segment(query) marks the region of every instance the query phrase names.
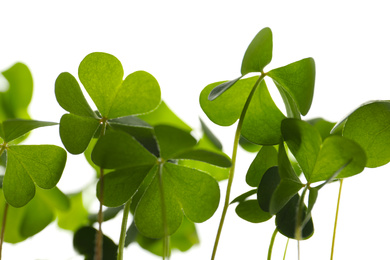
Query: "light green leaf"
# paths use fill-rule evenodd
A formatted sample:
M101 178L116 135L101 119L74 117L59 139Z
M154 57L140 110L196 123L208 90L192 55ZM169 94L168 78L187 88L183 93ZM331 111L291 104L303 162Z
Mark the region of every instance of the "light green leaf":
M335 125L335 123L334 122L330 122L322 118L313 118L315 119L308 120L306 121L310 124L316 127L316 128L319 132L322 138L322 140L326 140L324 139L331 135L331 131Z
M152 126L143 120L137 117L133 116L126 116L124 117L123 117L111 119L108 120L109 124L119 125L132 127L151 128L152 128Z
M8 82L8 88L5 92L0 92L0 121L13 118L18 118L29 119L30 117L27 110L32 98L33 88L33 79L30 71L26 65L22 63L15 63L14 65L5 71L1 72L5 78Z
M249 186L254 187L258 187L262 178L264 174L270 167L279 165L278 164L278 160L277 159L278 157L276 149L272 146L263 146L260 150L251 164L248 170L246 177L246 181Z
M264 222L270 219L272 216L271 214L262 210L259 205L257 201L258 200L247 200L238 204L235 210L237 215L241 218L252 223L259 223Z
M70 202L70 207L68 211L64 211L58 212L58 226L63 229L70 230L74 232L80 228L81 227L88 224L89 223L88 218L88 212L83 205L82 192L75 194L69 196Z
M145 121L154 126L159 125L169 125L173 127L179 128L187 132L191 132L192 128L190 127L174 114L172 110L168 107L164 101L162 101L160 105L155 110L150 113L143 115L138 115L137 117Z
M22 136L34 129L41 127L48 126L56 125L59 123L40 121L33 120L15 119L8 119L1 124L0 137L4 139L7 143L16 139L17 138Z
M56 80L55 85L55 93L57 101L63 109L71 113L76 115L97 118L96 114L91 108L86 100L76 79L70 73L64 72L59 75Z
M390 101L376 101L364 105L357 109L350 115L347 118L342 135L353 140L361 146L367 155L367 167L374 168L387 164L390 160L390 114Z
M315 76L315 64L313 58L307 58L290 64L286 66L275 69L268 72L267 75L277 82L277 87L283 89L282 96L286 96L286 92L292 99L296 103L297 107L302 115L306 115L310 109L313 97L314 92Z
M221 151L223 150L222 144L219 140L214 134L203 121L204 120L200 119L201 127L205 137L213 144L215 148Z
M129 135L121 131L108 131L105 135L98 140L92 152L91 158L94 163L99 166L105 169L117 169L130 167L137 166L148 165L152 165L157 162L157 158L149 152L139 143L135 139Z
M303 185L299 182L293 181L289 179L284 179L282 178L280 182L274 191L271 198L269 208L269 213L273 215L278 213L290 200L291 198L297 194L300 189L302 189Z
M321 148L322 140L320 135L316 128L305 122L297 119L285 119L282 123L281 132L282 130L283 137L289 148L297 160L307 180L311 179L310 178L310 174L313 172L317 157Z
M112 102L107 118L115 118L130 115L143 114L149 112L153 110L160 104L161 98L160 87L156 79L150 74L144 71L137 71L127 76L123 83L119 87Z
M266 85L264 79L256 90L250 103L244 119L241 133L247 140L256 144L263 145L271 145L278 144L280 140L281 136L280 127L282 121L285 117L280 111L275 104L272 99L269 93Z
M197 142L195 138L189 133L177 128L167 125L159 125L155 127L155 133L157 141L160 151L160 157L166 160L171 159L175 159L177 155L186 151L194 147Z
M261 148L263 146L255 144L249 141L244 137L241 135L239 139L239 144L245 151L252 152L258 152Z
M194 222L202 222L211 217L217 208L219 203L219 187L216 181L209 175L200 171L169 163L165 163L162 167L162 177L161 181L165 200L165 213L167 222L163 223L162 217L161 192L162 194L159 178L160 173L156 172L154 178L137 205L134 217L135 223L139 231L144 235L151 238L160 238L164 236L164 225L166 225L169 235L173 234L179 227L182 221L183 213L190 220Z
M238 202L239 203L246 201L249 197L255 194L257 194L257 189L253 189L240 195L230 202L230 204L233 204Z
M99 128L100 122L96 118L80 116L73 114L65 114L61 117L60 124L60 134L61 140L65 147L67 151L73 154L79 154L85 151L98 128Z
M216 124L223 126L227 126L231 125L238 120L241 114L243 108L248 97L258 78L258 76L254 77L239 80L236 84L217 99L212 101L208 100L208 97L212 89L224 82L219 82L211 84L205 87L202 91L200 95L200 103L201 107L210 120Z
M241 70L241 74L244 75L251 72L262 72L265 66L271 62L272 58L272 51L273 47L272 36L272 32L270 28L264 28L257 34L248 47L245 53L242 63Z
M196 149L196 150L185 151L185 152L179 154L174 157L176 159L184 159L195 160L209 163L217 166L222 167L228 168L231 167L231 162L229 158L228 157L221 154L216 153L205 150Z
M78 71L79 78L89 95L94 102L102 116L108 118L111 108L122 83L124 74L122 66L119 60L111 54L96 52L88 55L84 58L80 64Z
M18 146L12 146L7 149L7 164L3 187L5 198L9 204L15 207L21 207L28 203L33 197L35 193L35 187L34 182L38 186L44 189L52 189L58 182L65 166L66 158L66 153L62 148L52 145L20 145Z
M192 160L187 160L183 159L185 160L177 160L177 164L180 165L190 168L193 168L207 173L215 179L215 180L220 181L228 179L230 168L224 168L213 165L205 162Z

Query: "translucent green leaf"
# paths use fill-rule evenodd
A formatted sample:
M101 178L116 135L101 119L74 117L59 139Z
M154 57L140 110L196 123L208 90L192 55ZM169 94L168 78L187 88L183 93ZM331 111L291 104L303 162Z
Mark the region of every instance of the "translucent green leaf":
M150 74L144 71L137 71L127 76L115 94L111 107L109 109L108 118L114 118L121 117L129 115L142 114L150 111L154 109L160 104L161 98L160 87L156 79Z
M64 72L59 75L56 80L55 85L55 93L57 101L63 109L71 113L76 115L96 118L96 115L87 102L85 98L77 81L70 73Z
M300 189L302 189L303 185L299 182L293 181L289 179L281 179L280 183L278 185L274 191L271 198L269 208L269 213L273 215L279 212L290 200L293 196L297 194Z
M22 63L15 63L14 65L5 71L1 72L2 74L8 82L8 88L5 92L0 92L0 121L12 118L18 118L29 119L30 117L27 110L32 98L33 88L33 79L30 71L26 65Z
M283 67L278 68L270 71L266 74L278 83L276 87L281 87L286 93L282 93L282 96L287 93L294 101L296 103L297 107L302 115L306 115L310 109L313 97L314 92L315 76L315 64L313 58L306 58Z
M363 171L366 165L366 156L364 151L356 142L340 136L330 136L324 140L315 165L314 169L309 178L308 181L313 183L319 181L327 180L336 172L341 168L343 168L336 178L346 178L357 174Z
M137 117L133 116L126 116L124 117L123 117L111 119L108 120L109 124L119 125L133 127L148 128L152 128L152 126L143 120Z
M279 167L276 166L269 168L264 174L259 185L257 195L257 199L261 209L266 212L270 212L270 205L272 197L272 196L274 192L278 186L281 180L278 172L278 168Z
M177 128L171 126L165 125L159 125L155 127L155 133L160 151L160 155L164 160L172 159L176 159L175 156L181 153L194 147L197 142L195 138L189 133Z
M153 165L148 165L146 166L140 166L123 169L111 172L107 174L103 177L104 184L104 188L103 192L104 196L103 205L110 207L117 207L127 202L137 191L139 187L148 173L152 169ZM99 198L100 190L100 182L102 181L101 179L97 185L97 193Z
M331 135L331 131L335 125L335 123L334 122L330 122L322 118L313 118L315 119L307 120L307 122L315 127L319 132L323 140L329 136Z
M295 102L288 92L286 92L282 86L276 81L274 81L274 82L278 89L286 108L287 116L287 117L301 119L301 116L297 106Z
M124 74L122 66L119 60L111 54L95 52L88 55L84 58L80 64L78 71L79 78L89 95L94 102L102 116L108 118L109 113L122 83Z
M160 105L155 110L150 113L143 115L136 116L154 126L157 125L169 125L173 127L179 128L187 132L191 132L192 130L191 128L178 117L173 112L166 104L163 100Z
M84 226L86 227L82 227L75 232L73 239L73 245L76 251L82 255L84 255L86 260L92 260L94 256L95 248L95 238L97 230L92 227ZM116 259L117 255L118 246L108 237L104 235L103 238L103 259Z
M211 84L205 87L202 91L200 95L200 103L201 107L210 120L216 124L223 126L227 126L231 125L238 120L241 114L243 108L248 97L258 78L258 76L254 77L239 80L236 84L217 99L212 101L208 100L208 97L212 89L224 82L219 82Z
M152 181L140 200L135 211L134 221L139 231L144 235L151 238L162 238L164 235L164 225L166 225L168 231L168 235L173 234L179 227L182 221L183 213L190 220L194 222L203 222L213 215L218 206L220 196L218 183L212 177L205 173L197 170L169 163L165 163L162 167L162 176L161 180L165 202L165 213L167 222L163 223L162 215L161 194L162 193L159 178L160 173L156 172Z
M311 179L310 178L310 174L313 172L317 157L321 148L322 140L320 134L315 127L303 121L296 119L286 119L283 120L281 129L283 137L289 148L297 160L307 180Z
M251 72L262 72L265 66L271 62L272 58L272 51L273 47L272 36L272 32L270 28L264 28L257 34L248 47L244 56L242 63L241 70L241 74L244 75Z
M15 140L15 139L24 135L34 129L41 127L48 126L56 125L59 123L32 120L16 119L8 119L1 124L0 135L0 137L4 139L4 141L9 142Z
M200 123L201 123L202 130L204 134L218 150L222 150L222 144L219 140L214 134L207 126L203 121L203 120L200 119Z
M243 77L241 76L233 80L222 83L213 88L209 94L208 99L209 101L213 101L214 100L225 92L230 88L239 80Z
M239 139L239 145L245 150L249 152L258 152L261 148L263 146L255 144L249 141L244 137L241 135Z
M152 165L157 162L157 158L149 152L139 143L133 138L129 135L123 132L119 131L108 131L105 135L98 140L92 152L91 158L94 163L99 166L105 169L115 169L146 165Z
M257 189L253 189L240 195L230 202L230 204L237 203L237 202L240 203L246 200L251 196L255 194L257 194Z
M375 168L387 164L390 160L390 127L389 129L390 121L390 101L376 101L364 105L357 109L350 115L347 118L342 135L353 140L363 148L367 156L367 167Z
M69 210L61 212L58 212L58 220L57 222L59 227L63 229L70 230L74 232L80 228L81 227L88 224L89 223L88 218L88 212L83 205L82 192L75 194L69 196L70 202L70 206Z
M297 194L287 203L283 209L278 212L275 219L277 228L280 233L289 238L296 239L296 229L297 209L300 198L301 197ZM310 220L303 226L302 231L302 239L308 239L313 235L314 231L314 226L311 217ZM306 217L307 208L304 205L303 210L301 217L303 221Z
M230 159L226 156L216 153L205 150L195 149L197 150L192 150L184 152L179 154L174 157L176 159L187 159L200 161L215 165L220 167L224 167L226 168L231 167L231 163Z
M270 213L266 212L261 209L257 200L247 200L238 204L235 210L237 215L241 218L252 223L259 223L264 222L270 219L272 216Z
M20 145L7 148L7 165L3 185L4 196L9 204L15 207L21 207L28 203L31 200L35 193L35 187L34 182L38 186L45 189L53 188L58 182L65 166L66 158L66 153L62 148L52 145Z
M282 179L285 179L301 184L300 180L297 175L294 169L288 156L283 142L282 141L279 145L278 154L278 158L279 174Z
M199 240L196 229L195 224L187 219L188 218L183 218L183 222L179 228L170 238L170 250L178 249L182 252L188 251L192 246L198 244ZM148 238L139 233L137 233L136 241L142 248L156 255L161 256L163 255L163 239L156 239ZM168 253L171 254L171 252Z
M213 165L205 162L192 160L187 160L183 159L185 160L177 160L177 164L180 165L190 168L193 168L207 173L215 179L215 180L220 181L228 179L230 168L224 168Z
M98 128L99 128L100 122L96 118L80 116L73 114L65 114L61 117L60 124L60 134L61 140L65 147L67 151L73 154L79 154L85 151Z
M282 121L285 117L280 111L275 104L272 99L269 93L266 85L264 79L256 90L250 103L244 120L241 133L247 140L256 144L263 145L271 145L278 144L280 140L281 136L280 127Z
M278 164L278 160L277 159L278 157L276 149L272 146L263 146L260 150L251 164L248 170L246 177L246 181L249 186L254 187L258 187L262 178L264 174L270 167L279 165Z

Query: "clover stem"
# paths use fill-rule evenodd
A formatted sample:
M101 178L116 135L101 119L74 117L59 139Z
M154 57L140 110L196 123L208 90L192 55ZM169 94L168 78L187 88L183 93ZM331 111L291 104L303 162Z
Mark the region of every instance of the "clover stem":
M229 204L231 189L234 176L235 166L236 162L237 150L241 133L242 125L251 100L257 88L266 75L266 74L262 73L256 82L249 95L246 101L240 116L237 127L234 140L232 156L232 162L231 167L229 173L227 188L226 192L224 205L219 225L214 245L211 259L214 260L215 258L224 222Z
M287 252L287 250L289 242L290 239L288 237L286 244L284 253L283 260L285 260Z
M159 169L158 173L160 190L161 202L162 214L163 228L164 232L163 245L163 259L165 260L165 258L169 256L169 240L168 233L167 220L166 211L165 196L164 194L162 173L163 169L162 170L163 164L163 162L162 162L160 163L159 164Z
M103 258L103 235L102 228L103 218L104 218L103 214L104 186L104 170L101 166L100 168L100 172L99 181L100 185L99 190L100 188L99 198L99 202L98 223L98 229L95 241L95 251L94 260L102 260ZM99 138L105 135L105 133L107 125L107 121L106 117L101 119L101 125L102 127Z
M131 201L133 200L129 199L126 203L123 211L123 215L121 227L120 240L119 238L118 253L117 260L123 260L123 253L125 245L126 231L127 227L127 223L130 210Z
M298 241L302 239L302 215L304 202L304 198L309 186L307 184L304 189L300 198L297 209L296 216L295 235L295 237Z
M9 204L6 202L5 201L4 209L2 225L1 233L0 238L0 260L2 257L2 247L4 240L5 231L6 221L8 209Z
M278 230L276 227L275 230L272 235L269 247L268 253L267 260L271 260L272 252L275 239L278 232Z
M333 260L334 252L335 243L336 233L338 218L340 203L341 193L342 189L343 179L340 179L340 184L338 198L336 210L335 220L334 225L333 237L332 240L331 255L330 259Z

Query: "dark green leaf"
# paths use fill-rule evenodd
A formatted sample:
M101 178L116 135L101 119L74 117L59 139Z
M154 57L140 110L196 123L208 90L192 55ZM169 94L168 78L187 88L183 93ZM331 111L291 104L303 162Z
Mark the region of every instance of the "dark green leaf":
M292 197L296 195L303 186L300 182L289 180L291 179L284 179L282 178L280 182L274 191L272 195L269 207L269 213L273 215L278 213L290 200Z
M296 229L297 209L300 198L301 197L297 194L287 203L283 209L278 212L275 219L277 228L280 233L289 238L296 239ZM302 232L302 239L308 239L313 235L314 231L314 226L311 218L303 227ZM301 217L303 221L307 214L307 209L304 205L303 210Z
M4 92L0 92L0 121L13 118L18 118L29 119L30 117L27 110L32 98L33 88L33 79L30 71L26 65L22 63L15 63L13 66L5 71L1 72L5 78L8 82L8 89Z
M140 200L136 208L134 218L135 223L139 231L144 235L151 238L162 238L164 235L164 225L166 225L168 235L173 234L179 227L182 221L183 213L190 220L194 222L203 222L212 216L218 206L220 197L218 184L212 177L205 173L197 170L169 163L165 163L162 167L161 171L156 172L153 179ZM162 191L164 195L166 223L163 223L161 197Z
M269 168L264 174L259 185L257 195L257 199L261 209L264 211L269 212L270 210L270 205L273 193L274 193L280 182L280 177L278 172L278 168L279 167L276 166Z
M257 194L257 189L253 189L249 191L244 193L237 197L229 203L232 204L237 202L240 203L244 201L249 197L255 194Z
M274 82L278 89L286 108L287 116L287 117L301 119L301 116L298 108L296 103L295 103L293 99L288 92L286 92L280 84L276 81L274 81Z
M242 132L241 132L244 137L251 142L262 145L271 145L278 144L280 140L281 136L280 127L282 121L285 117L280 111L275 104L272 99L269 93L266 85L264 79L257 88L249 105L244 121L243 120Z
M272 146L263 146L254 159L249 168L246 177L246 181L248 185L254 187L258 187L262 178L264 174L270 167L279 165L278 164L278 160L277 159L278 157L276 149Z
M255 144L249 141L244 137L241 135L239 139L239 145L245 150L249 152L258 152L261 148L263 146Z
M241 114L243 108L248 97L258 78L258 76L254 77L239 80L235 85L235 86L215 100L211 101L208 100L208 97L212 89L213 89L223 82L217 82L209 85L205 87L202 91L200 95L200 103L201 107L210 120L216 124L223 126L227 126L231 125L238 120Z
M108 120L109 124L119 125L133 127L147 128L151 128L153 127L143 120L137 117L133 116L124 116L126 117L122 117Z
M306 115L310 109L313 97L314 92L315 76L315 64L313 58L308 58L289 64L289 65L272 70L266 74L279 84L276 86L283 89L282 96L286 96L287 93L292 99L296 103L297 107L302 115Z
M212 101L219 97L221 95L234 85L234 84L242 78L242 76L239 77L233 80L222 83L218 85L214 88L213 88L209 94L208 99L210 101Z
M259 223L264 222L270 219L272 216L270 213L266 212L261 209L257 200L245 200L247 201L240 202L237 206L235 210L238 216L247 221L254 223Z
M65 165L67 153L62 148L52 145L21 145L17 146L12 146L7 149L7 166L3 186L4 195L8 203L15 207L21 207L28 203L31 200L35 193L35 187L34 182L38 186L45 189L51 189L58 183Z
M297 175L289 159L283 142L282 141L279 145L278 156L279 175L280 175L282 179L285 179L301 184L300 180Z
M219 140L207 126L203 121L203 120L200 119L202 129L204 134L214 145L217 149L222 150L222 144Z
M272 58L272 51L273 47L272 36L272 32L270 28L264 28L257 34L248 47L244 56L242 63L241 70L241 74L244 75L251 72L262 72L265 66L271 62Z
M82 255L84 255L86 260L92 260L94 256L95 242L95 238L97 230L92 227L85 226L76 231L73 238L73 245L76 251ZM112 260L116 259L118 247L111 239L104 235L103 240L103 260Z
M344 127L343 136L353 140L363 148L367 156L367 167L375 168L387 164L390 160L390 127L389 129L390 121L390 101L376 101L364 105L356 110L350 115L348 117Z
M192 148L196 145L196 139L189 133L177 128L167 125L159 125L155 127L155 133L160 152L160 156L165 160L172 159L176 159L175 156L183 152Z
M301 167L304 174L307 180L310 180L310 175L313 171L317 160L317 157L321 148L322 140L320 135L316 128L305 122L297 119L286 119L282 121L282 126L281 130L285 141Z
M56 80L55 85L55 93L57 101L63 109L71 113L76 115L97 118L96 114L94 112L89 105L85 98L79 85L77 81L70 73L64 72L59 75Z
M8 119L1 124L0 137L4 139L4 141L9 142L15 140L15 139L24 135L34 129L41 127L56 125L59 123L32 120L16 119Z
M157 162L157 158L146 150L142 145L129 135L123 132L119 131L108 131L105 135L98 140L92 152L92 161L97 165L105 169L116 169L136 166L147 165L152 165Z
M95 118L79 116L74 114L65 114L61 117L60 124L60 134L61 140L65 147L67 151L73 154L79 154L85 151L98 128L100 124L99 120L95 119Z

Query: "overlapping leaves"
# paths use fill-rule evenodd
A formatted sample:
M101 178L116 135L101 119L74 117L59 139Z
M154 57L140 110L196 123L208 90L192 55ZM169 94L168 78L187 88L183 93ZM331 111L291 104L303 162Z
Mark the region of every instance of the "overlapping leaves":
M134 219L138 229L143 235L153 238L160 238L164 236L164 226L166 226L169 235L174 233L182 223L183 211L187 218L194 222L203 222L212 216L219 203L219 188L215 179L203 171L176 164L176 160L198 160L215 164L221 167L230 167L229 159L220 154L198 149L194 149L197 142L188 132L166 125L157 125L154 130L159 150L158 157L151 153L131 136L123 132L108 131L106 135L99 139L92 153L92 160L99 166L106 169L115 169L104 177L105 188L103 204L109 206L118 206L133 198L133 203L136 204L134 215ZM163 214L166 214L166 223L163 223Z
M69 113L64 115L61 119L60 124L60 133L61 139L66 149L73 154L78 154L84 152L93 137L101 124L105 121L114 121L132 126L139 126L139 121L135 120L128 120L127 116L146 113L156 108L160 102L160 90L159 85L155 78L147 72L139 71L133 73L129 75L123 80L124 71L121 64L118 59L109 54L103 53L91 53L84 58L79 67L78 74L81 82L98 109L98 112L94 112L87 102L77 81L71 74L65 72L59 75L56 81L55 88L56 97L59 104Z

